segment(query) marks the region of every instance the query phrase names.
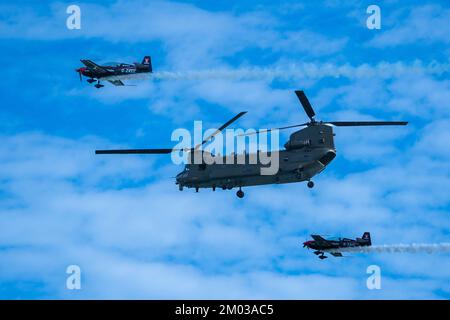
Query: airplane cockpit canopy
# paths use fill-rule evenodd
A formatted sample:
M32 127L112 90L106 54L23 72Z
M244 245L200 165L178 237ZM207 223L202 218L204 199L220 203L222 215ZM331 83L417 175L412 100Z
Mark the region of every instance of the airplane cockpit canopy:
M336 237L330 237L326 239L328 240L335 241L339 241L343 238L339 237L335 236Z

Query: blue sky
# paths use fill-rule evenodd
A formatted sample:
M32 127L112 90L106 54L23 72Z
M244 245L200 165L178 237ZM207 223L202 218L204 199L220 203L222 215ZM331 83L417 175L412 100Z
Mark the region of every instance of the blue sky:
M448 145L450 138L450 73L405 72L388 76L380 72L371 77L344 76L290 77L285 78L145 80L132 87L96 89L78 79L79 58L87 58L97 61L140 61L144 55L151 55L154 71L237 70L255 68L288 70L295 64L367 66L374 69L382 62L392 67L396 62L449 65L450 11L447 1L391 1L379 1L382 17L382 30L366 29L366 8L372 1L247 1L243 2L217 1L96 1L75 2L82 10L81 30L66 29L66 6L72 3L33 1L0 6L0 41L3 82L0 91L0 297L9 299L32 298L178 298L399 299L448 299L450 295L450 257L446 254L371 254L321 261L299 245L312 233L357 237L370 230L374 244L449 242L450 172ZM337 159L315 179L316 187L309 191L304 183L247 188L244 200L237 199L233 191L179 192L172 178L180 169L163 156L95 157L93 149L112 147L169 147L171 131L179 127L193 128L193 120L204 120L204 126L217 126L242 109L249 112L237 125L258 128L304 122L306 118L293 93L294 89L304 89L321 120L410 120L406 128L336 128ZM82 289L76 292L65 289L67 265L78 264L82 271ZM366 289L366 267L376 263L382 271L382 290ZM282 134L283 143L291 132Z

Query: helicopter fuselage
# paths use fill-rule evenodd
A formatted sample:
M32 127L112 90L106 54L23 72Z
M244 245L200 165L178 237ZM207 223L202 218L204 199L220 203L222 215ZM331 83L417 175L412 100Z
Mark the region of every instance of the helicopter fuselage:
M260 162L257 154L248 154L222 156L211 164L202 163L198 164L187 164L182 172L177 175L176 181L181 191L183 187L192 188L214 188L230 189L240 187L270 184L278 184L308 181L323 170L334 158L336 154L334 143L334 134L331 126L319 123L314 123L307 127L292 133L289 140L285 145L285 149L270 153L270 157L277 156L277 169L274 174L262 174L262 169L269 166ZM249 161L252 157L259 160L253 164ZM215 157L209 153L208 157Z

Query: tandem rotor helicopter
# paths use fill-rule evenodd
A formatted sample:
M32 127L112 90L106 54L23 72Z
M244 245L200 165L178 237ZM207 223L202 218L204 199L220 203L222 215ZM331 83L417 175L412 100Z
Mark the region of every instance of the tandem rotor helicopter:
M408 122L400 121L316 121L314 117L316 115L308 99L303 91L296 90L295 92L310 121L305 123L258 131L254 133L266 131L281 130L299 127L306 127L291 134L289 140L284 144L285 149L277 151L279 158L279 170L273 175L261 175L261 169L265 166L261 163L250 164L249 158L256 155L248 152L243 155L247 161L242 162L232 161L226 161L227 157L238 157L239 155L232 154L227 156L221 156L223 161L217 161L210 165L204 162L196 164L192 161L185 165L184 170L176 176L176 182L181 192L184 187L193 188L198 192L200 188L211 188L214 192L217 187L227 191L234 188L238 188L236 195L240 198L245 197L241 187L274 184L280 184L307 181L307 186L313 189L314 183L311 179L325 169L336 156L334 140L333 126L347 127L360 126L408 125ZM192 160L196 153L201 153L201 160L207 151L199 149L211 139L247 112L241 112L227 122L200 143L193 148L185 149L174 148L158 149L133 149L111 150L96 150L95 154L169 154L173 152L188 152ZM208 156L216 157L209 152Z

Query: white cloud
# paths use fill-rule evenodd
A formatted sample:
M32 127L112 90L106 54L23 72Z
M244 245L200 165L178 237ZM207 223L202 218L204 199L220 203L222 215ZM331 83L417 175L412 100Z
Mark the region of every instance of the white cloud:
M96 38L113 42L126 42L137 43L159 41L167 50L167 59L176 70L188 69L199 64L204 67L222 65L220 58L231 56L248 47L290 52L302 52L304 56L320 56L334 53L344 47L347 39L333 39L309 30L283 31L276 28L280 23L273 15L262 10L257 10L238 14L227 12L207 11L193 5L179 2L151 1L136 1L118 1L109 5L100 5L89 3L79 3L82 14L82 30L68 30L65 25L66 13L64 4L55 3L39 12L26 7L20 10L12 6L4 6L3 10L8 17L0 23L0 37L7 39L15 38L39 40L49 40L87 38Z
M419 181L431 172L426 169L419 175L414 171L416 161L401 167L388 165L384 167L339 178L333 178L333 166L327 169L329 173L317 178L317 190L310 191L302 184L249 188L245 200L238 200L232 192L179 192L171 179L130 185L103 183L116 177L120 180L134 172L136 181L145 181L152 171L147 158L115 157L98 159L80 155L82 150L91 150L99 139L89 138L77 141L36 134L3 137L2 167L1 176L3 193L1 204L0 244L4 249L0 263L1 281L41 281L51 297L76 297L72 293L59 289L64 281L65 266L79 263L85 275L84 290L78 297L103 298L353 298L374 297L365 288L365 267L369 258L356 257L352 267L342 268L322 263L300 246L307 233L316 232L334 234L339 232L355 236L369 229L376 244L423 240L439 241L446 229L446 224L424 223L432 213L436 222L445 214L435 210L447 200L437 194L450 183L433 176L434 184L427 187L434 200L417 207L415 203L401 203L402 209L392 211L390 201L399 202L391 196L405 192L416 198L424 192ZM433 278L433 272L418 268L407 268L407 279L394 279L404 271L390 266L401 257L395 255L383 261L389 283L381 298L436 297L433 292L438 288L446 288L449 284L441 279L448 274L442 270L439 282ZM415 222L422 221L421 225L410 225L405 234L405 218L415 214ZM412 160L423 144L419 141L413 149ZM403 264L411 263L415 257L401 256ZM396 290L400 286L406 286L415 292ZM414 280L418 276L428 278L421 284ZM345 260L332 260L340 265Z
M286 32L280 40L275 43L274 49L294 53L302 53L308 56L322 56L336 53L342 50L346 45L348 41L348 38L342 38L334 39L311 31L304 30L300 31L296 31Z
M446 147L448 132L447 107L449 84L422 73L410 75L386 63L378 66L363 65L359 67L331 65L312 74L351 74L352 83L309 96L321 120L343 120L415 117L430 124L421 132L421 122L397 129L344 129L337 131L338 157L323 174L315 178L317 188L310 190L302 184L248 188L245 199L239 201L232 192L202 190L197 194L191 191L179 192L171 178L179 168L159 164L151 157L100 157L92 155L94 149L112 144L95 137L87 137L77 140L32 133L2 136L0 148L0 247L0 282L39 281L51 297L79 297L63 289L66 265L80 264L86 277L82 297L97 298L437 298L439 290L449 291L448 256L424 256L417 265L418 256L356 256L350 263L345 259L330 259L324 263L302 248L300 243L312 232L356 236L370 230L375 243L440 242L448 235L448 158ZM80 34L65 30L65 7L56 4L47 15L25 10L11 13L11 18L0 23L0 37L51 40L71 38L101 39L112 42L142 44L158 41L168 53L167 63L175 70L224 67L224 58L250 47L304 52L308 45L289 44L293 40L307 38L322 44L311 55L327 55L345 47L346 39L335 40L304 30L297 33L267 32L266 27L278 24L260 11L240 15L223 12L209 12L188 4L158 1L148 7L147 2L118 2L110 6L84 5L86 21ZM220 106L234 112L248 110L255 116L241 121L243 125L302 123L305 117L292 90L273 90L261 80L215 80L144 84L134 88L104 88L100 91L74 90L67 93L70 98L87 94L103 103L116 104L125 100L150 98L149 107L153 112L170 116L178 123L209 112L204 103ZM374 261L382 264L386 276L385 289L374 294L365 288L365 267ZM313 82L302 80L296 87L309 88ZM438 274L430 267L438 261L443 265ZM367 166L355 166L361 159ZM209 121L223 122L215 117Z
M395 19L395 21L388 30L382 30L381 34L374 37L368 44L377 47L388 47L402 45L419 44L423 43L428 44L435 42L440 42L448 44L450 41L450 26L448 22L450 19L450 9L434 4L415 6L410 8L408 16L398 19L398 15L395 11L390 18L383 15L383 19Z

